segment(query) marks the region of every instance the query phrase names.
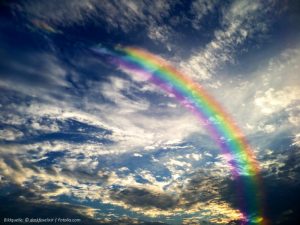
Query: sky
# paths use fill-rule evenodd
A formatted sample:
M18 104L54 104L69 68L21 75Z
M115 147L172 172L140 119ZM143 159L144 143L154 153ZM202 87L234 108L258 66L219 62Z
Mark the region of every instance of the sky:
M42 1L29 0L25 1L0 1L0 150L0 223L6 218L61 218L78 219L64 224L147 224L176 225L259 224L241 219L241 209L235 183L237 178L232 175L228 159L195 116L178 102L174 96L133 72L109 63L91 50L98 46L112 48L116 46L133 47L145 50L161 58L204 88L224 109L234 120L250 144L260 169L263 209L270 224L296 224L299 214L300 160L300 3L296 0L195 0L191 1L165 0L85 0L62 0Z

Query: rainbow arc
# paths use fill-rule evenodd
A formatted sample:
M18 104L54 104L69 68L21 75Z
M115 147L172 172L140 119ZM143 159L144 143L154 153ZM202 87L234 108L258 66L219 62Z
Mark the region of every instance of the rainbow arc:
M142 49L131 47L116 47L111 49L99 46L93 49L94 52L102 56L112 64L122 69L131 71L143 76L147 76L149 81L153 83L165 91L175 96L178 102L194 114L199 120L201 126L204 126L214 141L216 142L223 154L227 156L232 174L237 184L236 188L239 198L238 202L241 213L241 219L246 224L253 224L266 225L267 221L264 217L263 208L263 194L259 166L254 153L241 130L238 127L236 123L231 117L223 108L201 85L197 83L160 57Z

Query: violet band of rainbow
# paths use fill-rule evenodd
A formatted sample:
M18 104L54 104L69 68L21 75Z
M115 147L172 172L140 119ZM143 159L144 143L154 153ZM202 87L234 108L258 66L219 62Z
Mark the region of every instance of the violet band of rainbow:
M263 213L263 197L261 179L259 173L259 166L252 150L245 137L234 121L215 99L210 95L198 84L161 58L141 49L129 47L118 47L111 49L101 47L92 49L97 53L108 58L111 63L123 69L134 71L141 75L147 76L151 82L158 86L165 91L174 95L178 102L194 114L198 119L221 149L222 153L229 157L229 163L233 177L237 180L236 187L239 198L239 207L242 214L241 217L245 222L245 224L266 224Z

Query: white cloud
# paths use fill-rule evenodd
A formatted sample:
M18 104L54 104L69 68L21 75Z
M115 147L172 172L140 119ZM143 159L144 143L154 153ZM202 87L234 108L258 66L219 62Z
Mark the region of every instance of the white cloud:
M264 33L268 24L268 20L262 20L264 14L271 9L272 4L267 5L263 4L259 1L251 1L243 0L241 1L234 1L229 7L223 10L223 16L220 22L221 28L214 32L214 38L203 48L197 50L186 60L181 63L181 67L196 79L201 80L205 80L210 79L212 75L215 75L215 70L226 63L235 61L235 52L238 46L245 42L250 36L256 33ZM213 10L213 2L209 4L202 4L204 8L200 10L207 12Z
M50 132L58 132L60 129L58 125L55 121L51 121L50 123L44 123L40 121L33 121L31 125L32 129L33 129L39 132L39 131ZM30 126L29 123L28 126Z
M263 130L267 133L271 133L275 131L275 126L270 124L268 124L264 126Z
M142 157L142 155L138 153L134 153L133 156L138 157Z
M0 132L0 139L9 141L15 140L23 136L23 132L20 131L12 128L7 128L9 129L1 129Z
M150 25L148 29L148 37L153 40L156 41L158 41L167 45L168 50L171 51L171 46L168 42L171 37L172 32L170 27L166 25L158 26L160 25Z
M26 131L32 135L39 135L43 133L60 132L66 122L71 120L80 122L87 125L110 131L113 133L105 135L95 132L88 134L96 137L109 139L114 143L106 147L96 143L74 144L62 141L53 141L49 143L43 142L34 144L36 149L38 147L46 151L62 151L66 149L72 149L74 154L84 153L86 155L118 154L123 152L135 152L139 149L150 150L161 148L180 148L176 145L182 142L194 132L203 132L201 127L196 121L194 117L180 107L176 107L172 98L167 98L164 93L157 88L147 82L138 79L130 80L114 76L110 76L107 82L96 83L87 90L83 99L65 92L65 90L60 88L40 89L29 89L21 83L14 85L4 82L5 88L16 92L17 95L34 96L39 96L31 99L28 103L14 104L13 102L6 105L4 111L6 110L10 113L1 113L1 120L5 121L9 125L21 126L26 123L27 129ZM35 71L46 77L57 76L53 71L65 71L55 59L50 65L54 70L42 67L40 71ZM150 99L139 95L141 93L157 93L162 97L161 104L157 103L153 104ZM94 96L101 95L105 97L108 103L94 101ZM59 72L57 77L63 81L65 72ZM61 96L60 102L53 96L53 93ZM4 132L2 136L5 134L7 139L9 134ZM148 115L151 110L151 116Z
M106 83L102 85L101 89L101 93L108 99L116 104L115 106L117 107L118 113L123 114L131 113L133 112L144 111L148 109L150 103L142 99L135 95L135 99L129 99L131 98L125 96L122 92L128 92L130 95L130 89L135 87L134 86L130 81L112 76L111 78L110 76L110 83Z
M292 109L291 112L289 112L288 120L293 126L298 127L300 126L300 112L297 110L300 110L299 107L297 109L293 111Z
M262 113L267 114L271 114L279 111L294 103L298 100L299 100L300 92L300 87L298 86L286 86L288 87L284 87L280 90L275 91L274 88L270 88L264 92L260 91L257 92L255 98L255 105L256 105L260 108Z
M174 167L174 166L177 167L175 166L184 167L191 167L191 164L186 162L173 159L170 159L166 164L166 165Z
M295 145L300 147L300 133L299 133L295 135L293 139L293 144L291 145Z
M192 25L195 29L199 29L200 28L203 21L203 17L207 15L208 14L213 12L215 7L218 2L218 0L196 0L192 2L191 6L190 11L194 17L192 21Z
M190 159L192 159L198 161L201 159L202 159L202 154L200 153L201 154L190 153L192 154L187 154L186 157Z
M298 105L300 93L300 82L298 74L300 57L299 51L299 47L296 46L292 49L286 49L276 55L272 55L272 57L266 58L264 63L261 63L259 67L250 73L246 73L233 77L220 78L222 86L217 89L209 89L219 102L221 102L225 110L229 113L246 135L252 135L261 132L276 134L285 131L290 131L298 129L297 123L299 116L299 109ZM248 63L257 64L256 59L251 59Z

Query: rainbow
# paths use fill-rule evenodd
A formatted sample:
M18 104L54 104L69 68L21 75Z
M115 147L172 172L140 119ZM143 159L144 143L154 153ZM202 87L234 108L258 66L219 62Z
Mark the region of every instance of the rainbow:
M140 75L145 76L153 83L165 91L175 96L179 103L185 107L195 115L221 149L222 153L227 157L231 170L233 176L237 184L237 188L238 202L241 213L241 219L244 224L259 224L263 225L267 224L266 220L263 214L263 200L262 189L259 166L252 150L245 137L234 121L216 100L204 90L204 88L187 76L161 58L141 49L132 47L122 47L118 46L110 49L105 47L100 46L92 49L93 51L121 69L134 72Z

